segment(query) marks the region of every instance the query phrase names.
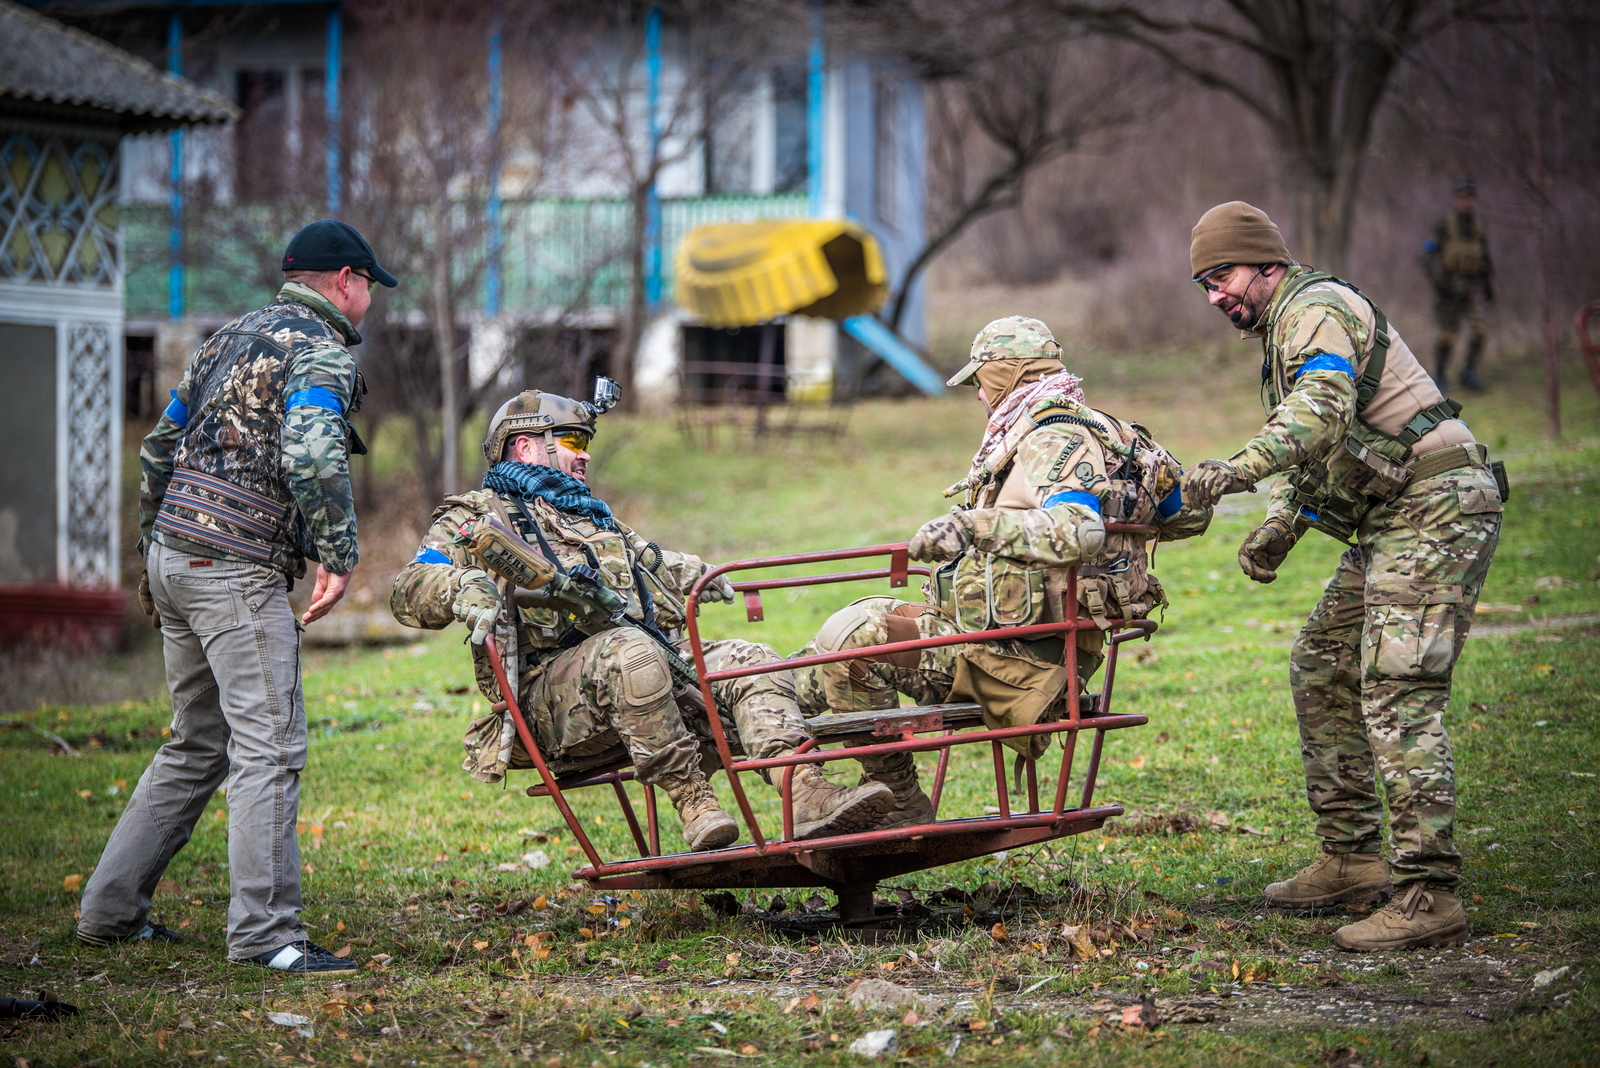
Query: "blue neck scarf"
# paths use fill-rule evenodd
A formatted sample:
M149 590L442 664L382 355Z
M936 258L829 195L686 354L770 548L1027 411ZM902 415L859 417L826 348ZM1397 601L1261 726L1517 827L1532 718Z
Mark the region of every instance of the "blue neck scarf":
M528 501L538 497L559 511L579 514L604 530L616 530L616 525L609 506L603 501L593 496L584 483L554 468L511 461L502 461L489 469L484 475L482 487L503 496Z

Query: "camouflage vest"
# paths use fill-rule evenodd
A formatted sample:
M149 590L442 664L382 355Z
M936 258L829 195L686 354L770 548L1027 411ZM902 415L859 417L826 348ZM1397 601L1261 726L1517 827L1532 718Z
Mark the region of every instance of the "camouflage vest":
M312 346L344 348L345 340L331 323L307 304L282 299L229 323L206 340L192 359L186 428L173 456L174 470L153 525L165 541L217 550L235 557L257 561L298 578L305 573L305 559L320 559L309 526L296 505L283 468L280 436L286 408L285 383L296 355ZM358 454L367 451L351 429L350 451ZM358 410L361 390L358 386L350 410Z
M1144 427L1077 405L1057 405L1030 414L1007 439L1005 451L993 467L997 475L968 492L967 507L994 508L1024 438L1044 427L1067 424L1094 437L1106 456L1107 484L1096 492L1102 500L1102 517L1106 523L1153 524L1157 519L1156 502L1163 500L1176 481L1176 465ZM967 631L1065 620L1064 603L1069 568L1034 569L1008 559L970 550L959 558L938 591L942 605ZM1104 630L1112 618L1141 618L1167 603L1159 582L1149 571L1146 535L1108 532L1099 563L1078 566L1078 604Z
M1360 417L1377 393L1384 377L1391 340L1386 315L1353 285L1325 272L1307 271L1288 280L1280 300L1284 312L1309 287L1326 281L1354 292L1371 307L1375 318L1365 365L1357 379L1356 416L1346 437L1332 447L1327 455L1302 463L1288 474L1291 504L1295 507L1297 524L1323 531L1341 542L1348 542L1371 507L1395 498L1410 481L1413 446L1434 428L1460 414L1461 404L1449 398L1419 412L1395 435L1383 433ZM1270 333L1264 340L1263 368L1264 406L1269 413L1281 403L1292 387L1283 350ZM1337 311L1344 310L1332 297L1316 296L1306 298L1307 303L1324 303Z

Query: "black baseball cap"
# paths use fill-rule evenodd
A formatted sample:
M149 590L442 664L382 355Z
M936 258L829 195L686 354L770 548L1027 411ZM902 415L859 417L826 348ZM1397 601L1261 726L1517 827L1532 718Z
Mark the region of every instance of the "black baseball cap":
M283 258L282 270L338 270L345 267L368 269L376 281L389 288L397 286L399 280L378 265L371 247L355 229L342 221L329 219L314 222L301 229L289 242Z

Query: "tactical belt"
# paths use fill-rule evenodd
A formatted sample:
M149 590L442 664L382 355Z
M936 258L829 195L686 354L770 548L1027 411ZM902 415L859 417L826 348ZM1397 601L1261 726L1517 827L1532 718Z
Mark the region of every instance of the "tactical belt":
M1407 484L1408 486L1443 473L1462 468L1488 466L1488 448L1481 444L1451 446L1429 452L1418 458L1413 464Z
M267 562L271 560L278 544L277 535L291 506L218 477L187 469L177 469L173 473L153 526L191 542L229 552L246 559ZM180 508L228 525L226 529L195 522L178 512Z

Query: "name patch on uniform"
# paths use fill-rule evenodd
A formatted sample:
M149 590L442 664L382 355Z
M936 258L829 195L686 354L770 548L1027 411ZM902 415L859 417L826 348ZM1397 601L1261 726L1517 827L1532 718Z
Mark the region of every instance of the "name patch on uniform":
M1080 461L1073 470L1075 476L1085 488L1091 489L1098 483L1107 481L1105 476L1096 472L1092 464L1087 461Z
M209 559L198 559L189 561L187 567L194 568L209 567L213 566L213 561Z
M1047 481L1054 482L1058 480L1065 469L1069 459L1081 446L1086 438L1080 433L1074 433L1063 447L1048 472Z

